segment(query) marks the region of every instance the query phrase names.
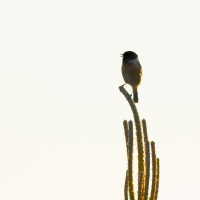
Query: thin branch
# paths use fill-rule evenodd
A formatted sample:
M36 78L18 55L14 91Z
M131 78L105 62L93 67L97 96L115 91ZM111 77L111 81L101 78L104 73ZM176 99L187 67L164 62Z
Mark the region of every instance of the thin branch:
M125 200L128 200L128 169L126 172L125 182L124 187L124 196Z
M148 139L147 128L146 121L144 118L142 121L143 133L144 137L144 141L145 143Z
M155 196L156 184L156 153L155 148L155 144L152 140L151 144L152 160L152 186L151 191L150 200L155 200Z
M155 200L157 200L159 185L159 181L160 171L159 173L160 167L160 162L158 157L156 160L156 180L155 193Z
M128 148L129 144L129 129L127 120L125 120L123 121L124 131L126 142L127 154L127 158L128 160L129 150L129 146Z
M129 179L128 177L129 186L129 190L130 200L134 200L134 191L133 176L133 163L132 165L133 161L133 124L131 120L129 122L129 140L128 142L129 146L128 153L129 151L128 155L129 153L128 158L128 171Z
M148 200L148 192L149 186L150 170L150 150L149 141L146 141L145 144L145 153L146 151L145 156L145 176L146 174L145 178L144 191L144 200Z
M144 171L144 148L143 143L142 132L141 127L140 120L137 109L135 105L135 104L131 98L131 97L122 85L121 87L120 85L119 90L120 90L127 100L130 106L133 113L134 118L135 122L137 138L138 146L138 156L139 154L138 161L138 170L139 172Z
M142 193L143 187L142 189L143 183L143 177L144 173L142 172L141 171L139 175L138 188L138 200L142 200Z

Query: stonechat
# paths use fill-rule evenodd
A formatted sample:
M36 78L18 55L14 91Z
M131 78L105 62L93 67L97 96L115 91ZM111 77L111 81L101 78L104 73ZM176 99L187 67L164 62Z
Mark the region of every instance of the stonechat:
M135 103L138 103L138 87L141 82L142 74L142 68L138 59L138 55L135 53L131 51L125 51L121 56L123 57L122 62L122 75L125 82L125 83L130 84L133 90L133 98Z

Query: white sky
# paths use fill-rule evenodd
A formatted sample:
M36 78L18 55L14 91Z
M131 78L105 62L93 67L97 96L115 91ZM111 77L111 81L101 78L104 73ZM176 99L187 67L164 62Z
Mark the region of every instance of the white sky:
M123 191L125 172L127 167L126 158L125 141L123 131L123 119L133 119L128 104L117 88L124 83L121 74L121 59L120 54L128 50L135 51L138 55L143 68L143 82L139 89L139 101L138 108L141 119L145 118L147 122L150 140L156 141L157 156L161 159L161 173L159 199L166 200L173 200L200 199L199 181L200 177L200 147L199 143L200 135L199 121L200 107L200 82L199 73L200 31L199 27L200 13L200 1L163 1L106 0L68 1L60 0L56 1L38 0L33 1L11 0L0 0L0 160L0 200L33 200L37 199L60 200L107 200L111 199L120 200L124 199Z

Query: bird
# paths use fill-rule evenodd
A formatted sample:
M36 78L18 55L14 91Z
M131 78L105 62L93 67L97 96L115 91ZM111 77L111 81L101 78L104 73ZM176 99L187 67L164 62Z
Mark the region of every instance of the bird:
M129 84L132 88L133 92L133 99L135 103L138 103L139 99L138 98L138 86L140 85L142 78L142 67L139 61L138 56L135 52L129 51L127 51L120 55L123 57L122 60L122 75L125 82L125 83Z

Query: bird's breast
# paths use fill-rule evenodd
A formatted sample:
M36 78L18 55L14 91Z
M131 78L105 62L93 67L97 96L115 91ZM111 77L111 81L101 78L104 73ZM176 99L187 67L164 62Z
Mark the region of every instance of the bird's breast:
M142 69L143 68L139 67L133 63L126 63L128 64L123 64L122 67L122 73L128 74L126 73L130 74L134 74L137 75L138 74L139 76L141 72L142 74Z
M133 86L136 86L140 84L142 75L142 68L137 65L136 65L133 63L126 63L128 64L123 64L122 67L122 74L125 82Z

